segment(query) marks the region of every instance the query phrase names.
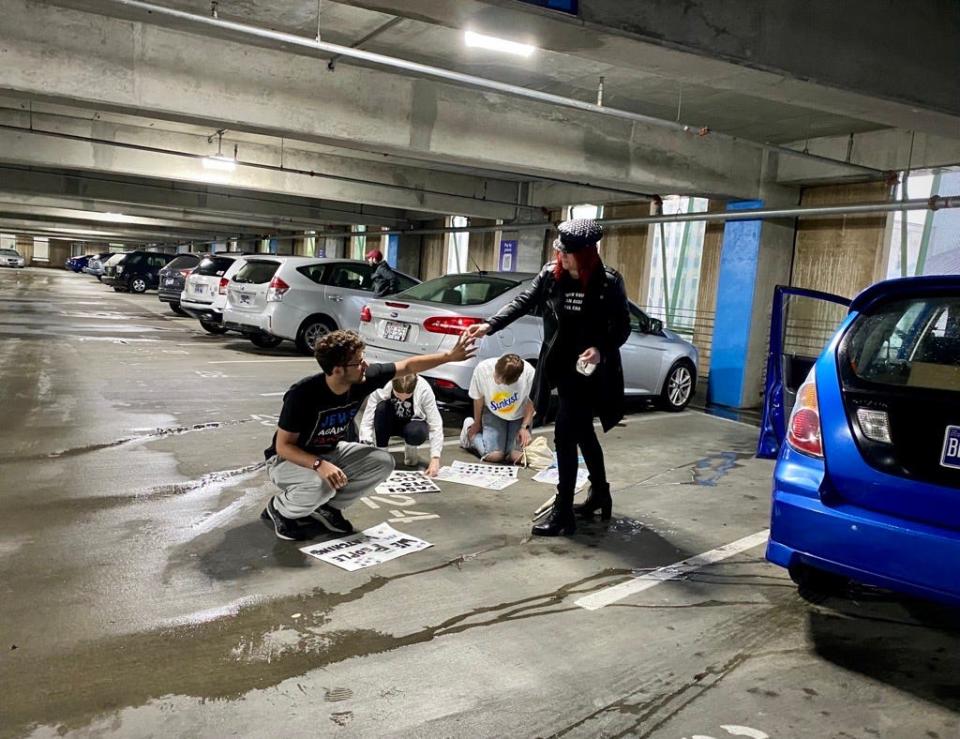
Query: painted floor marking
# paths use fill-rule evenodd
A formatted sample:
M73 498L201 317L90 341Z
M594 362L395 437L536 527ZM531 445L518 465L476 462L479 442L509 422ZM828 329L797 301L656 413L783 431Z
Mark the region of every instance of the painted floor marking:
M575 601L576 605L588 610L596 610L653 587L663 582L674 579L706 566L723 560L758 546L766 542L769 534L769 528L709 551L667 566L659 568L630 580L585 596Z

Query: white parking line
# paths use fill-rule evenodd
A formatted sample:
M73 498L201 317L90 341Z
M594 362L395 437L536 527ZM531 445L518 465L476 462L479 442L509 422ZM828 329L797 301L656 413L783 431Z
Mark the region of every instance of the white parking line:
M596 610L653 587L663 582L671 580L710 564L716 563L765 543L770 531L766 529L734 542L642 575L633 579L577 599L574 604L588 610Z

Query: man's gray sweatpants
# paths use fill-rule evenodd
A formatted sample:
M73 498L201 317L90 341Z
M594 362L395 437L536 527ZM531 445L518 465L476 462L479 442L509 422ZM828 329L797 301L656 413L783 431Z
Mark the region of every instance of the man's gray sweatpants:
M282 516L295 519L307 517L320 506L328 502L340 511L357 499L370 492L387 478L394 469L394 460L386 450L359 443L340 442L335 450L319 456L340 468L349 480L345 486L336 490L314 471L274 456L267 463L268 473L272 482L281 490L274 500L275 507Z

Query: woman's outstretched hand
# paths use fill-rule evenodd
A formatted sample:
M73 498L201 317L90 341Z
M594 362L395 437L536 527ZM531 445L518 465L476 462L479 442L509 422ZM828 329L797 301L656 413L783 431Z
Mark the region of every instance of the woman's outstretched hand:
M483 337L489 332L491 328L489 323L483 322L484 323L475 324L467 328L466 331L467 336L474 339L478 339Z

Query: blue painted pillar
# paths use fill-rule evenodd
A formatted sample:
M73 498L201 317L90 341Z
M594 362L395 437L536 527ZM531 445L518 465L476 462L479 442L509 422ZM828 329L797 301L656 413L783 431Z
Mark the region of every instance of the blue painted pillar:
M708 403L735 408L744 407L744 389L759 262L762 221L730 221L725 224L721 253L717 292L716 315L713 332L707 397ZM763 207L763 200L731 202L727 207L728 211L758 208Z
M396 269L397 265L399 242L399 234L391 234L386 237L385 259L390 267Z

